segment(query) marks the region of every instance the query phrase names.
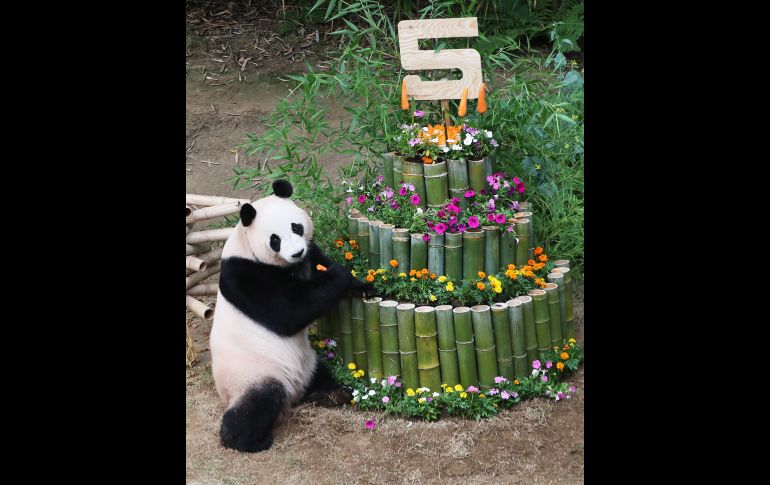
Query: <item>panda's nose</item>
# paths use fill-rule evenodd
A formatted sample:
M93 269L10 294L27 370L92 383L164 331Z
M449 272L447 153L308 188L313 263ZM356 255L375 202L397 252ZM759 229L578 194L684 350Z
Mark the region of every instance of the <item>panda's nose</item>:
M290 255L294 258L299 258L304 252L304 248L302 249L296 253L292 255Z

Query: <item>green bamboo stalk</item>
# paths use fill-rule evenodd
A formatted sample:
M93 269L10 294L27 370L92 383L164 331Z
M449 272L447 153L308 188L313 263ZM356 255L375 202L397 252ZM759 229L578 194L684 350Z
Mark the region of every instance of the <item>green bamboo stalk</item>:
M498 372L496 375L502 376L510 380L514 380L514 367L508 307L505 303L494 303L491 307L491 314L494 334L496 353Z
M327 313L330 325L330 330L331 336L329 337L336 342L337 346L335 358L340 356L341 332L341 326L340 317L337 306L333 305Z
M423 240L423 234L414 233L410 235L410 257L411 269L420 270L426 268L428 263L427 255L427 242Z
M364 370L368 369L368 360L366 342L366 337L364 317L364 306L362 298L358 297L352 297L351 302L352 341L353 358L358 370Z
M529 255L528 259L532 259L533 255L531 250L535 249L535 222L533 213L529 211L520 211L515 214L515 220L523 220L525 219L529 221L528 226L528 238L526 247L528 251Z
M489 275L493 275L500 271L500 232L498 226L490 226L482 226L485 233L484 256L484 272Z
M438 345L442 382L452 386L460 382L460 377L457 356L455 331L454 328L453 309L451 305L440 305L435 308L438 337Z
M485 234L483 230L468 230L463 233L463 279L469 279L478 278L477 273L484 270L484 238Z
M490 176L494 173L493 165L491 157L485 157L483 166L484 166L484 177L485 179Z
M393 248L392 237L394 226L393 224L381 223L379 231L380 259L381 267L390 268L389 262L393 259Z
M366 332L366 342L368 361L368 376L379 379L383 378L383 364L379 315L379 304L383 299L379 297L363 300L364 308L364 316Z
M415 309L415 333L420 387L426 387L433 391L440 391L441 380L435 312L435 308L430 306L420 306Z
M364 261L364 267L370 268L369 261L369 220L365 217L358 218L358 232L357 239L360 253Z
M480 160L468 160L467 164L468 169L469 187L478 193L486 187L486 182L484 174L484 159Z
M476 357L478 368L479 382L481 387L488 388L494 386L494 379L498 374L495 341L491 317L490 306L486 305L476 305L471 307L472 319L476 344Z
M463 276L463 233L447 233L444 234L444 263L445 275L453 281L459 281Z
M402 379L404 387L415 389L419 387L419 379L415 330L415 305L411 303L402 303L397 306L398 335L399 345L399 349L401 356L401 368L403 379Z
M399 187L403 181L403 160L400 156L395 156L392 163L393 165L393 181L394 187Z
M571 267L570 265L570 261L565 259L561 259L563 260L558 260L554 261L554 263L555 267L560 268L565 268L569 269Z
M529 368L527 360L528 355L525 346L526 342L524 325L523 312L521 301L517 299L513 299L506 302L508 310L512 347L514 366L514 374L517 379L522 379L527 376L527 372Z
M348 218L348 240L357 240L358 236L358 219L362 217L360 214L349 213Z
M525 346L527 354L527 369L531 368L531 365L539 356L536 330L534 318L533 301L531 297L527 295L522 295L514 299L520 302L520 306L522 310L525 342Z
M553 283L546 283L544 288L547 294L547 300L549 315L551 346L560 348L563 344L561 329L560 307L559 302L558 286Z
M382 159L383 169L382 173L383 177L383 187L394 187L393 174L394 169L393 165L393 161L395 157L395 152L387 152L382 154Z
M399 345L398 338L397 301L392 300L380 301L379 308L379 320L381 336L384 377L396 376L400 378L401 372Z
M529 219L523 218L521 219L517 219L517 223L516 228L518 241L516 246L515 257L515 265L518 267L525 266L530 258L529 251L530 228Z
M444 263L444 242L445 238L444 235L431 234L431 238L428 242L428 263L427 267L430 272L440 276L445 274Z
M500 264L501 268L505 268L509 264L515 264L515 255L516 241L515 222L510 222L505 229L501 231L500 238ZM510 228L513 230L508 230Z
M352 334L351 305L351 297L342 297L338 303L338 312L340 320L340 340L338 343L338 352L342 357L344 365L355 361L354 360Z
M382 266L380 259L380 238L379 234L381 221L369 221L369 267L373 269L378 269Z
M393 259L396 259L399 264L398 269L402 272L408 273L411 269L410 262L410 237L407 229L401 228L395 228L392 235Z
M532 304L536 334L538 357L539 359L539 354L548 351L551 347L550 321L548 308L547 295L544 290L536 289L528 292L528 296L532 298Z
M426 191L426 203L429 208L439 208L448 200L447 173L447 167L446 162L428 164L423 166Z
M453 309L455 334L460 382L464 388L471 386L479 386L479 381L471 313L471 308L467 307L458 307ZM448 385L453 385L450 381Z
M560 272L555 271L547 275L548 282L556 284L558 288L559 309L561 329L561 335L563 340L567 340L568 328L566 309L566 276Z
M427 208L426 189L424 175L424 165L422 161L416 162L412 162L405 160L403 162L403 176L404 182L414 185L415 191L419 196L420 200L418 207L422 208L423 210Z
M466 160L461 158L456 160L448 160L447 164L448 180L448 188L451 190L463 191L463 195L469 186L467 164Z
M564 275L565 283L566 318L567 326L567 331L566 338L575 338L574 309L573 293L572 276L568 267L556 267L553 272L558 271Z

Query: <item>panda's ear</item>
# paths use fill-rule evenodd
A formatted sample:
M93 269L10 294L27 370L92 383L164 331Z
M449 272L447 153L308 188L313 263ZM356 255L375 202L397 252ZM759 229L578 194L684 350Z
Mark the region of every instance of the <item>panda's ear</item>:
M293 187L288 180L277 180L272 184L273 191L275 195L281 198L288 198L292 195L293 191Z
M256 210L251 204L247 203L241 207L240 214L240 218L243 226L249 226L256 216Z

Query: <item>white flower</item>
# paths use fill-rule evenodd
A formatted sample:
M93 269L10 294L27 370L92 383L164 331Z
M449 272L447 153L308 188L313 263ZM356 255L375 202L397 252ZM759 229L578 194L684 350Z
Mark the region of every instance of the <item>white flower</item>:
M376 378L372 377L371 379L370 377L370 381L372 384L376 383Z
M330 346L336 346L336 341L333 339L331 339L328 343L327 345Z
M364 186L360 186L359 189L359 190L363 190L364 188Z
M368 395L371 396L375 395L375 391L372 389L373 390L369 390Z
M360 398L363 400L369 399L368 398L368 396L366 395L364 395Z
M439 397L440 394L437 392L433 392L432 395L434 397Z
M387 385L387 380L383 379L381 382L381 386L383 386L383 387Z
M353 396L357 396L359 393L359 391L358 390L354 390L352 394Z
M445 153L449 151L450 150L447 146L443 146L442 149L443 152Z
M538 375L538 371L537 369L533 369L532 374L532 376L536 376ZM517 241L518 243L518 240Z
M451 148L453 150L457 151L462 150L462 147L458 144L453 144Z
M354 401L357 402L359 402L360 398L361 397L356 396L355 398L354 396Z
M428 130L428 128L427 127L424 127L423 126L422 131L427 132Z
M352 193L353 191L353 189L351 188L349 188L345 191L348 193Z
M417 209L417 213L420 214L424 213L423 212L423 210L422 209L418 207Z
M486 129L485 134L488 138L492 138L493 135L491 131L487 130Z
M431 141L434 143L438 143L438 138L436 137L437 138L433 138Z
M466 137L463 142L463 144L467 146L471 144L473 140L469 137Z

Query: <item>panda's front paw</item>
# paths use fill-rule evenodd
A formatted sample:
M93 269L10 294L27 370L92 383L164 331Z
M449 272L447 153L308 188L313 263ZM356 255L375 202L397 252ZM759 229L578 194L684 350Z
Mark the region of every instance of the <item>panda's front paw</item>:
M351 292L353 296L361 296L365 298L369 298L373 297L376 293L374 286L370 283L357 282L351 287Z

